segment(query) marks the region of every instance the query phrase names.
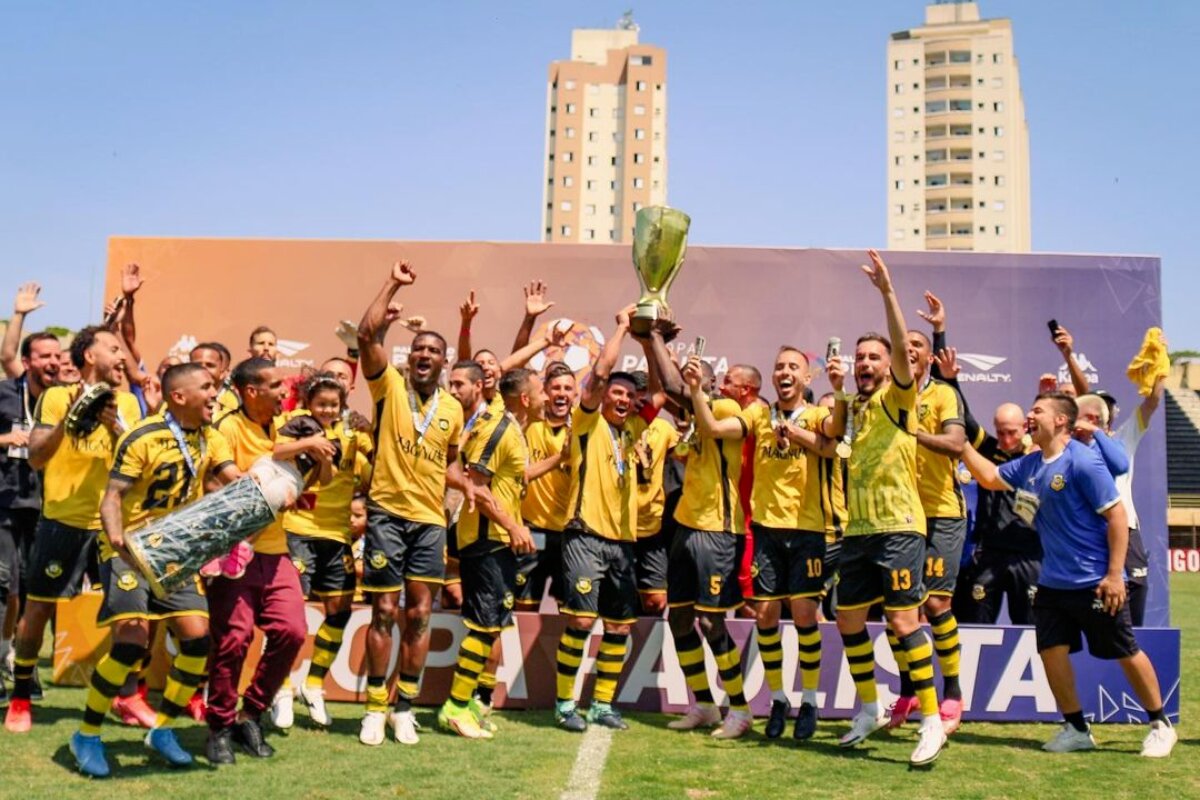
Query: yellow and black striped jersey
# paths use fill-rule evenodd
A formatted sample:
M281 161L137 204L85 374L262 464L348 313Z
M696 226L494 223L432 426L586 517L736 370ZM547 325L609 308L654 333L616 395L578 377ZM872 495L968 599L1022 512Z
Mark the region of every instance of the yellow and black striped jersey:
M578 528L610 540L631 541L636 538L637 498L634 486L636 479L630 436L626 425L616 428L603 418L599 408L590 411L578 406L573 412L572 437L570 457L569 527Z
M527 460L526 443L519 424L506 414L495 416L489 409L471 430L462 446L461 454L467 470L479 472L490 477L490 492L497 502L512 519L520 524L525 471ZM478 552L486 552L497 546L507 546L511 540L509 532L482 514L478 507L472 512L464 505L456 527L459 554L468 555ZM489 446L502 423L504 427L489 453Z
M695 530L744 534L744 515L740 504L739 485L741 476L743 440L749 432L747 413L734 400L723 398L712 402L712 413L717 420L735 418L742 424L743 437L735 439L711 439L697 431L696 440L689 445L681 498L675 512L675 521Z
M324 428L325 436L339 445L340 457L330 481L323 485L315 483L303 491L306 508L286 511L282 522L287 532L314 538L331 540L351 544L349 526L350 506L356 492L365 486L361 481L363 459L368 459L373 451L373 443L370 436L360 431L348 430L339 418L332 427ZM277 442L289 442L297 440L282 433L277 436ZM309 412L305 409L291 418Z
M926 523L917 487L916 463L917 393L914 382L904 387L891 380L869 397L855 396L849 410L849 425L853 434L852 451L849 461L848 509L850 517L846 535L898 532L925 533Z
M936 517L960 519L965 517L965 503L957 477L956 460L918 446L916 459L919 495L926 517ZM929 380L919 393L917 415L919 430L928 434L938 435L944 433L947 426L956 425L965 427L962 403L958 393L949 385L937 380Z
M521 510L525 521L531 526L545 530L562 532L568 519L568 503L571 480L569 463L564 463L560 467L551 470L530 483ZM553 456L561 451L567 440L568 428L565 423L556 427L545 421L534 421L526 430L525 434L530 463L537 463Z

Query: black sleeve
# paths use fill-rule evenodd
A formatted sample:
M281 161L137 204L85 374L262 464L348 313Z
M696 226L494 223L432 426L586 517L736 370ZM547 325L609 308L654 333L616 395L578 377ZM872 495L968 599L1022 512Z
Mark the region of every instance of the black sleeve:
M947 344L946 334L944 330L934 332L932 342L932 353L936 354L940 351L946 348ZM957 390L957 380L948 380L941 374L940 369L936 361L930 364L930 373L933 378L951 384Z

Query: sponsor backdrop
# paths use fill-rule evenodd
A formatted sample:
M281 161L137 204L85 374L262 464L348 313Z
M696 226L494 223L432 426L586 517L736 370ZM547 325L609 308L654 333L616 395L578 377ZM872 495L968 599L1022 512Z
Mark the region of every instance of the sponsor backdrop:
M109 241L107 296L116 295L121 265L136 261L147 279L137 307L139 345L149 361L206 339L220 340L241 356L249 331L258 324L272 325L280 339L280 364L294 368L311 365L341 351L333 332L338 319L357 321L397 257L413 262L419 280L398 295L407 315L422 315L454 345L459 326L458 306L473 288L481 308L473 329L473 346L508 349L524 309L520 284L536 277L548 282L555 305L545 321L564 316L575 321L565 359L583 368L613 326L613 312L638 297L628 246L366 241L233 240L117 237ZM1149 326L1161 324L1160 265L1158 258L1088 255L885 252L909 326L928 329L916 313L929 289L947 304L949 342L961 353L963 390L977 418L989 425L995 407L1006 400L1029 405L1041 374L1056 371L1067 381L1065 366L1050 340L1046 322L1055 319L1074 334L1078 357L1092 381L1119 398L1122 417L1132 412L1137 396L1124 371ZM819 366L828 336L839 336L847 353L861 332L885 329L880 297L857 267L866 260L863 251L692 247L669 296L684 333L674 347L682 357L697 334L707 337L706 355L719 373L735 362L749 362L768 372L779 344L789 343L810 352ZM1156 419L1138 451L1135 496L1151 561L1147 624L1168 625L1164 424ZM411 335L396 329L388 340L397 363L403 363ZM641 349L627 343L622 367L636 367ZM370 404L361 381L354 402L364 410ZM822 376L812 384L818 394L829 389Z
M961 627L964 716L967 720L1016 721L1060 721L1037 651L1033 629L1007 626ZM515 626L502 634L503 661L498 670L497 704L507 708L548 708L553 706L555 690L555 653L563 622L558 616L517 613ZM668 628L662 620L643 619L637 623L616 698L625 707L682 714L690 700ZM56 681L83 686L95 661L108 649L104 634L97 635L93 623L100 596L89 593L60 607L54 670ZM1146 719L1118 665L1079 654L1073 658L1084 712L1097 722L1141 722ZM466 631L457 615L436 613L431 621L432 644L418 702L428 705L440 704L449 693L457 650ZM353 613L346 632L345 643L325 682L329 699L362 702L365 697L365 641L371 610L359 606ZM854 687L834 624L823 624L822 668L818 706L824 718L848 718L857 705ZM1177 630L1141 629L1137 640L1155 663L1163 690L1167 714L1179 721L1179 636ZM756 715L769 713L770 697L749 620L731 620L730 632L745 654L746 692ZM879 682L884 685L881 701L886 708L898 687L895 664L881 625L872 625ZM586 651L579 678L585 701L590 697L594 680L592 673L601 631L598 624ZM312 652L311 638L321 625L322 611L316 603L307 608L310 639L301 655L302 662L293 677L298 686ZM783 626L784 675L796 676L796 640L793 626ZM165 648L156 648L149 680L160 687L168 667ZM243 673L243 684L251 677L262 646L255 642ZM719 687L716 665L709 654L707 664L711 686ZM798 685L788 687L793 708L802 702ZM394 668L397 652L394 648L390 669Z

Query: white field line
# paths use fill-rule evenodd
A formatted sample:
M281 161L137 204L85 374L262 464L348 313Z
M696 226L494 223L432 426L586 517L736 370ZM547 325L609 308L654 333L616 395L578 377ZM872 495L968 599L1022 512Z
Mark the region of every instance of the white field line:
M613 733L612 729L597 725L590 726L584 734L566 787L561 795L559 800L595 800L599 789L601 777L611 744Z

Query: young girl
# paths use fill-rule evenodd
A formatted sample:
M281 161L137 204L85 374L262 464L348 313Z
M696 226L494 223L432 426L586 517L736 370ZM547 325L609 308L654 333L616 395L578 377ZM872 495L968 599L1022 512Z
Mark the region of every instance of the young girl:
M350 525L351 507L364 463L372 452L372 440L368 435L345 426L346 389L331 373L316 373L303 384L300 395L305 407L280 429L276 447L276 458L288 456L295 443L319 427L338 449L330 473L308 487L296 509L286 512L283 520L292 559L297 568L305 595L323 601L325 618L316 636L310 668L299 693L316 725L324 727L332 723L324 702L323 680L337 655L351 611L356 582ZM272 709L273 722L280 727L290 727L292 689L286 684ZM315 464L320 472L328 471Z

